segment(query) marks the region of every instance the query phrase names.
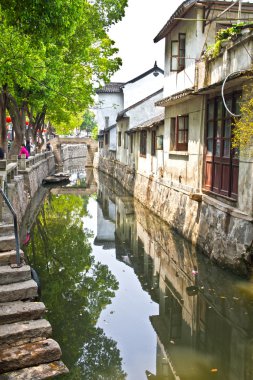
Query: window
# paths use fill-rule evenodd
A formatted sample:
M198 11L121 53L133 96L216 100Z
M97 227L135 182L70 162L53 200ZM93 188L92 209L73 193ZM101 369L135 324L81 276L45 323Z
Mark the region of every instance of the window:
M120 148L121 144L121 132L118 132L118 145Z
M171 150L182 151L187 151L188 149L188 139L189 123L189 119L188 115L181 115L183 116L178 116L174 118L171 118Z
M124 149L127 149L128 147L128 136L126 132L124 134Z
M156 130L152 130L151 133L151 154L153 157L156 153Z
M140 136L140 155L142 156L146 156L146 147L147 135L147 131L143 130L145 131L141 131Z
M156 139L156 149L159 150L163 150L163 135L159 135L161 136L157 136Z
M186 51L185 53L186 39L186 34L182 33L179 33L178 38L178 40L175 40L171 41L171 71L175 71L178 72L184 69L185 67L185 57Z
M238 192L238 184L239 162L236 152L231 146L231 138L233 130L233 118L227 111L225 108L221 97L217 97L215 98L209 99L207 106L206 133L206 145L205 168L204 188L215 193L232 198L236 199ZM226 96L226 103L229 109L238 114L238 107L241 94L237 92Z
M134 140L133 135L131 132L130 137L130 153L133 153L133 138Z
M109 143L109 134L107 131L104 136L105 140L105 145L108 145Z

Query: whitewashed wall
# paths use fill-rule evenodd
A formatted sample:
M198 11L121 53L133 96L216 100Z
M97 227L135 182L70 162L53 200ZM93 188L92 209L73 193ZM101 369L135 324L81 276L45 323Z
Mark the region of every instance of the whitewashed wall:
M98 94L96 102L97 106L95 110L94 110L96 117L96 121L99 127L99 130L104 130L106 125L105 122L105 117L109 117L109 124L108 126L112 125L116 123L117 114L123 109L123 94L121 93L100 93Z
M125 109L134 104L140 101L149 95L153 93L162 88L163 88L164 82L164 78L163 74L159 73L159 74L156 78L152 73L132 83L126 83L123 89L124 93L124 109Z

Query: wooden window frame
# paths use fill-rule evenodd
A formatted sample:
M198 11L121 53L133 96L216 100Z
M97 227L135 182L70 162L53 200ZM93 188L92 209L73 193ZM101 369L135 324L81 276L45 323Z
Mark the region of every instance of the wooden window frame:
M188 151L189 128L189 116L188 114L186 115L181 115L176 117L171 119L175 119L175 150L178 151ZM183 134L183 142L179 142L179 136L182 132ZM180 120L183 120L183 127L182 129L178 129L180 128Z
M216 96L207 100L207 109L205 131L205 170L203 188L207 191L225 197L236 200L238 195L239 160L235 149L232 149L231 143L233 131L233 117L227 113L220 96ZM236 111L236 103L241 96L241 91L235 91L225 96L227 104L230 102L229 107L233 113Z
M185 69L185 64L186 46L186 34L184 33L179 33L179 37L178 39L179 43L178 50L178 71L181 71Z
M127 132L124 132L124 149L128 149L128 136Z
M178 40L172 40L171 43L171 57L170 62L171 60L170 68L172 72L179 72L185 69L185 65L186 45L186 33L179 33L178 36ZM174 48L173 49L173 44L177 44L177 54L173 54ZM176 60L177 64L176 63L176 68L174 68L174 60Z
M163 150L163 144L164 136L162 135L157 135L156 138L156 150Z
M154 156L156 155L156 130L154 129L152 130L151 131L151 155Z
M140 156L142 157L146 157L147 151L147 132L146 130L142 130L140 133Z
M118 147L121 147L121 131L119 131L118 134Z
M134 143L133 139L134 141L134 136L132 132L130 135L130 153L133 153L133 141Z

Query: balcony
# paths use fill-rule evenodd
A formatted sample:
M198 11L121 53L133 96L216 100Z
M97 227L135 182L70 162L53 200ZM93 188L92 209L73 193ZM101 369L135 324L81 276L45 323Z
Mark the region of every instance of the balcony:
M228 75L244 73L251 69L253 60L253 33L252 28L244 28L241 32L235 39L222 42L221 50L218 56L214 58L210 58L204 57L197 63L196 90L200 90L216 84L221 84Z

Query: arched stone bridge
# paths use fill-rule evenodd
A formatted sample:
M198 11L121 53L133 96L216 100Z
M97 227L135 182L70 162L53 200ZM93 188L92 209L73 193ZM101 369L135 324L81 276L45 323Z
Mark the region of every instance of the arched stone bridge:
M71 145L82 144L87 146L87 154L85 167L92 167L95 153L98 149L98 142L88 137L81 137L83 138L75 137L60 137L58 136L50 140L50 143L53 149L54 154L56 160L59 165L61 165L61 157L60 153L61 149L61 145Z

